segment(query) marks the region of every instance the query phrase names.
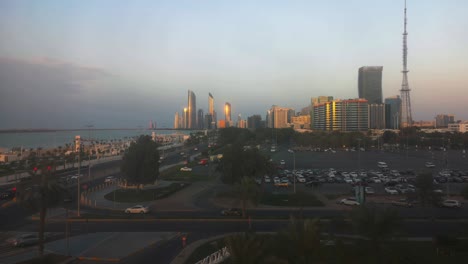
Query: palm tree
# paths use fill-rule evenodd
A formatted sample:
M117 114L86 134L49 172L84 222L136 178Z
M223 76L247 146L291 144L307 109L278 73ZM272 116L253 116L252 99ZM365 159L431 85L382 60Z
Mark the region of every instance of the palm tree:
M245 177L242 177L240 183L238 183L235 187L236 191L241 202L242 210L242 215L245 219L246 215L246 207L248 202L252 202L255 206L257 204L259 196L259 189L256 184L254 180L252 178L243 176Z
M40 217L38 234L39 240L39 253L42 257L44 253L44 236L46 217L47 209L58 204L61 201L66 190L55 182L49 179L54 179L55 167L52 165L43 164L40 166L41 170L41 177L33 177L32 181L37 183L32 185L29 182L28 186L24 183L19 186L17 194L17 202L24 207L25 207L34 211L39 211L39 217Z
M279 242L277 250L274 251L280 259L286 259L290 263L320 263L323 258L324 251L320 241L320 233L321 227L318 219L305 219L292 216L288 227L284 231L279 232L277 241Z
M266 263L266 259L268 258L267 242L268 240L263 237L257 235L252 233L241 233L228 236L224 240L227 248L230 255L229 263L236 264L251 264Z

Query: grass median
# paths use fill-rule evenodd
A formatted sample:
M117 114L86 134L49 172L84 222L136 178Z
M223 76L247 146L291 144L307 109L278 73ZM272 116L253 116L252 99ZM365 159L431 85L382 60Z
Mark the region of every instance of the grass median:
M282 193L278 194L270 193L264 193L260 199L260 203L265 205L280 206L292 206L296 207L307 206L317 207L324 206L323 202L317 199L317 197L312 194L305 193L301 192L294 193Z
M178 191L190 185L190 183L172 183L168 186L159 188L138 190L134 189L120 189L113 191L109 193L104 196L107 200L118 202L129 203L135 203L151 201L165 198Z

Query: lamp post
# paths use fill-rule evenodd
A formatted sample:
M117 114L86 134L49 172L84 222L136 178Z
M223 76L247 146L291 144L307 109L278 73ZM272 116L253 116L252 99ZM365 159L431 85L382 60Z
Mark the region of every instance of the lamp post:
M358 153L358 171L360 171L361 164L360 159L360 151L361 153L360 143L362 139L360 138L357 139L358 143L358 151L357 149Z
M293 157L293 180L294 192L295 195L296 191L296 171L295 173L296 169L295 171L296 168L295 163L296 165L295 158L295 151L292 151Z

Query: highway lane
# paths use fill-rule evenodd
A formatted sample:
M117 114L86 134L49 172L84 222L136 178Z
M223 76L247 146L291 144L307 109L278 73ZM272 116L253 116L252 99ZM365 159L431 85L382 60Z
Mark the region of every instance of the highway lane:
M184 220L170 219L166 220L156 219L142 219L138 220L132 220L110 221L103 220L99 222L70 222L72 234L78 234L100 232L171 232L194 233L198 232L205 233L222 233L251 231L260 232L277 232L287 227L290 220L251 220L249 225L249 219L228 219L224 220L216 219L192 220ZM439 221L417 220L406 220L401 223L401 233L408 237L431 237L441 234L456 236L468 236L468 221ZM46 232L65 232L65 222L49 222L46 226ZM24 226L19 230L26 232L37 232L37 223L32 223ZM354 234L349 222L344 222L346 223L344 230L339 230L339 233L351 235ZM326 230L338 232L338 228L328 224L328 221L324 221L323 224Z

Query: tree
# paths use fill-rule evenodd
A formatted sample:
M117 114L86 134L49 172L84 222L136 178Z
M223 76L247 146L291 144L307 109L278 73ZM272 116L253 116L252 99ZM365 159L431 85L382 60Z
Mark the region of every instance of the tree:
M320 240L320 233L321 227L318 219L305 219L292 216L290 219L290 223L286 229L278 233L278 243L275 252L280 259L286 259L290 263L306 264L307 263L316 263L322 258L324 252Z
M389 131L388 130L384 132L382 136L383 142L387 144L395 144L397 142L398 136L395 132Z
M435 204L440 201L440 195L434 192L434 187L433 178L431 174L429 173L421 173L416 176L415 186L417 187L417 195L422 205L425 206L429 204Z
M242 217L246 218L246 208L247 202L252 202L255 204L257 204L259 196L259 189L255 182L252 178L247 177L243 176L241 180L236 186L236 191L238 194L241 201L242 209Z
M268 255L266 253L266 240L259 236L252 233L244 233L240 234L236 234L225 237L225 243L227 248L230 255L229 263L238 264L250 264L265 263L265 259Z
M394 236L400 225L400 219L396 210L387 208L380 210L373 206L358 206L352 212L352 223L357 233L363 237L367 238L373 250L377 252L380 251L380 246Z
M152 140L150 136L141 135L134 143L133 141L124 155L121 170L128 183L135 184L144 184L153 183L159 177L159 157L158 144Z
M38 243L40 257L42 257L44 253L44 236L47 208L49 208L57 205L62 201L66 191L64 187L55 182L55 167L53 163L45 163L38 167L40 168L40 175L35 174L38 172L33 172L32 182L22 183L18 188L16 200L20 205L34 211L39 211L39 217L40 217L38 234L39 240L39 245Z

